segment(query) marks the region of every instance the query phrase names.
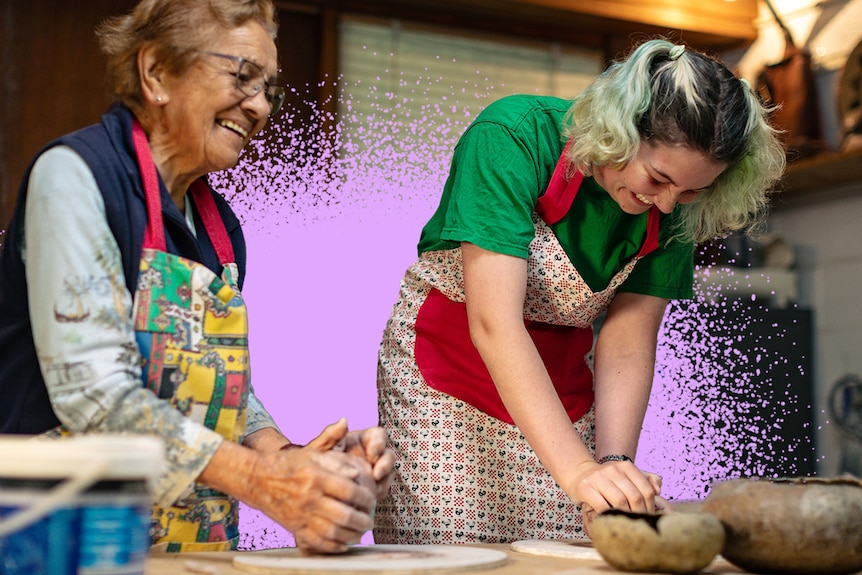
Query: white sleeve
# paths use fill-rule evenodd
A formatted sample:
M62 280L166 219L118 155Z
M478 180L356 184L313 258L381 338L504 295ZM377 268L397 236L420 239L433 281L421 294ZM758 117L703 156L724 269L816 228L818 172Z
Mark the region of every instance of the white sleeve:
M271 415L254 392L254 389L250 387L248 402L245 432L245 436L265 428L272 428L281 433L281 431Z
M42 372L55 413L64 426L74 432L123 432L156 435L166 440L168 471L158 487L157 503L167 506L186 493L223 440L218 434L190 420L141 385L141 360L132 325L132 296L125 284L119 247L108 226L103 199L91 169L71 148L60 146L46 151L35 163L28 184L25 217L24 257L33 337Z

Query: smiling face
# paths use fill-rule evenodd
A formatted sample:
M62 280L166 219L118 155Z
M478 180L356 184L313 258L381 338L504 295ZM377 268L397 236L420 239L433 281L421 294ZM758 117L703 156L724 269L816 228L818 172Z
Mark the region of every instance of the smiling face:
M259 66L263 70L266 79L271 81L277 75L277 56L275 44L263 27L257 22L250 21L239 27L222 33L214 44L202 47L199 56L187 71L177 76L165 75L160 86L162 90L157 106L162 110L149 136L155 162L166 183L175 182L182 188L198 177L210 172L226 169L235 165L244 146L265 126L270 108L263 92L251 97L237 89L236 73L240 63L229 58L214 56L208 52L240 57Z
M644 212L654 205L664 213L671 213L677 204L689 203L709 187L726 168L726 164L718 162L685 145L641 142L637 155L623 167L597 166L593 169L594 178L611 196L625 213L636 215Z

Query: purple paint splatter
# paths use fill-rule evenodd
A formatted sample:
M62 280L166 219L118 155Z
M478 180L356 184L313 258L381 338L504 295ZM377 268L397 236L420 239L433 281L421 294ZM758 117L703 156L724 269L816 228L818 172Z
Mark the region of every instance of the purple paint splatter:
M477 112L462 107L463 117L453 121L450 108L430 102L412 117L399 115L401 103L391 94L378 94L376 88L342 87L345 121L337 122L314 103L296 97L284 116L250 146L237 168L211 177L211 183L225 195L243 222L249 246L249 272L244 294L249 303L254 389L293 441L305 442L341 415L347 416L353 429L376 425L376 351L403 272L415 257L419 231L437 205L455 141ZM255 510L243 509L244 536L242 548L278 547L293 541L291 536ZM357 114L352 107L361 98L371 103L365 116ZM353 126L350 132L344 129L345 122Z
M644 468L661 474L664 479L663 494L674 499L702 499L714 482L742 476L803 475L813 463L809 421L810 405L800 404L795 386L807 376L804 365L795 365L783 356L784 350L796 346L784 326L772 321L767 307L743 298L720 298L718 294L706 294L700 289L692 301L670 302L660 334L652 399L645 420L638 462Z
M456 140L482 106L461 106L455 88L446 102L428 102L418 117L400 113L403 101L375 86L339 86L344 114L340 122L300 96L282 119L251 145L239 167L212 178L244 221L250 252L249 277L245 292L251 307L255 389L292 440L305 442L326 424L345 414L354 428L377 424L375 374L377 347L403 271L414 259L419 230L436 207ZM805 459L805 440L787 440L782 425L786 411L810 409L797 403L794 393L771 377L787 361L744 335L758 321L746 316L751 302L702 291L693 302L672 302L667 311L660 336L653 396L645 421L638 464L664 477L664 496L673 499L701 499L714 481L745 475L776 475L776 469L793 469L797 458ZM242 549L257 549L290 545L293 537L260 513L244 507ZM780 326L769 337L786 337Z
M237 168L210 177L243 220L249 246L249 277L244 291L251 308L255 389L289 436L300 443L311 439L323 426L345 414L355 429L376 424L375 370L377 346L403 271L414 260L419 231L436 206L456 139L482 107L477 102L504 95L504 88L480 84L452 88L451 96L433 102L421 88L410 97L426 101L419 115L402 114L402 103L393 93L380 93L376 87L342 86L342 104L347 111L342 124L299 93L285 115L249 147ZM653 393L643 428L638 465L664 476L664 495L672 499L701 499L714 481L746 475L771 476L811 467L813 457L807 424L788 429L789 417L811 411L788 381L808 374L778 350L796 347L786 324L766 323L759 304L697 284L697 296L692 302L671 302L659 336ZM293 545L292 536L258 511L243 506L241 549L260 549ZM355 102L371 101L370 113L358 113ZM744 291L747 275L736 271L735 284ZM424 86L442 82L442 75L423 78ZM458 99L468 92L476 101L463 106Z

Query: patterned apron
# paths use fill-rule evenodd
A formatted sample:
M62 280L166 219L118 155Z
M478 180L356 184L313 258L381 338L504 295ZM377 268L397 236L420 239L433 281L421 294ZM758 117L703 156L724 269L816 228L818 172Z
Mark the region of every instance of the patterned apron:
M143 384L191 420L214 430L227 440L239 441L245 430L249 370L246 308L236 284L238 274L231 243L210 191L201 179L191 186L191 195L223 267L221 278L200 263L166 252L158 178L145 133L135 120L133 138L147 201L148 225L145 234L133 313L136 335L143 359ZM226 494L196 484L171 507L154 507L150 532L154 548L171 552L223 550L235 549L239 538L237 501Z
M503 543L521 539L585 538L580 507L574 504L546 471L506 411L487 370L469 337L463 283L461 249L426 252L405 273L399 296L383 336L378 365L378 407L380 423L387 431L396 457L396 474L390 494L378 504L375 514L375 542L410 544L435 543ZM613 277L606 289L594 293L578 273L549 226L563 218L570 209L584 176L579 173L567 181L565 151L533 216L536 234L529 248L527 288L524 310L525 323L575 428L592 453L595 449L592 374L588 359L593 343L592 323L608 308L615 294L639 260L658 246L659 212L649 210L647 232L640 252Z

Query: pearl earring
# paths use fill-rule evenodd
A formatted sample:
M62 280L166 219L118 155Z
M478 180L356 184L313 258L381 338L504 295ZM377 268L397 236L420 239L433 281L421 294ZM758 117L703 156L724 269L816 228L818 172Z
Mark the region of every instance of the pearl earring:
M157 102L161 102L162 101L162 97L161 96L157 96L156 99Z

